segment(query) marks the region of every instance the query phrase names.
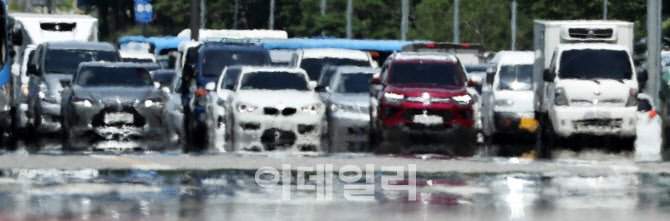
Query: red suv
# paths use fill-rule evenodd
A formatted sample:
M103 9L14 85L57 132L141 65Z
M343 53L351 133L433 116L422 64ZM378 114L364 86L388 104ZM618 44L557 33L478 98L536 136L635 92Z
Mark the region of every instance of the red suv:
M474 155L476 148L476 130L474 126L473 99L467 91L467 86L475 83L468 81L465 70L459 61L454 55L445 53L424 53L404 52L390 56L383 66L380 74L371 80L370 136L371 144L376 152L429 152L444 153L456 155ZM421 146L419 150L413 150L402 144L430 144Z

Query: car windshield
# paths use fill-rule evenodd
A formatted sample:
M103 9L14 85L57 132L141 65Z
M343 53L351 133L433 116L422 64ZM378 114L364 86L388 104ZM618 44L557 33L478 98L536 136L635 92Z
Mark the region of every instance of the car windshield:
M170 73L157 73L153 75L153 80L156 82L160 83L161 86L165 86L173 84L172 83L172 81L175 77L176 73L172 72Z
M354 66L367 67L371 67L370 61L364 60L358 60L347 58L337 58L326 57L322 58L309 58L303 59L300 65L300 68L304 69L307 73L311 81L317 81L320 76L322 68L327 65L338 66Z
M317 86L327 86L330 84L330 80L337 70L338 67L336 66L324 66L321 72L319 79L317 83Z
M388 81L391 84L424 84L444 86L457 86L461 87L464 86L464 81L461 76L460 70L456 64L452 63L396 63L391 66Z
M529 90L533 89L533 65L504 65L500 67L499 76L499 81L498 90L512 90L516 91Z
M220 50L209 50L204 52L204 56L202 62L202 75L206 77L214 78L218 77L226 66L235 65L263 66L268 64L267 58L266 54L261 51L242 51Z
M593 79L613 79L617 80L632 79L632 68L628 53L626 51L618 50L581 49L579 50L574 50L564 51L561 56L560 65L558 73L559 78Z
M237 82L239 78L240 72L241 74L241 69L234 69L228 68L222 80L221 87L223 89L230 89L234 88L234 87Z
M147 70L143 68L131 67L83 67L77 75L76 82L77 85L88 87L103 87L107 86L116 87L120 86L127 87L153 87L153 81L151 76Z
M309 89L307 80L303 76L299 74L287 72L256 72L243 75L240 87L241 90L289 90L308 91Z
M116 62L119 61L119 56L117 52L113 51L80 50L64 49L52 49L47 51L45 59L45 69L46 73L55 74L73 74L77 72L79 64L83 62L100 61Z
M369 93L370 89L370 81L372 77L372 74L364 73L352 73L348 74L343 74L339 79L338 85L336 89L336 93Z

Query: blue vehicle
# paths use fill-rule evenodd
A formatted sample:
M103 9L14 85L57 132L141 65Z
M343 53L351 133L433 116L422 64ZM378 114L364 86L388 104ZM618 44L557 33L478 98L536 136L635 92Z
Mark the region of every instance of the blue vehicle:
M268 50L257 44L223 42L205 42L198 47L190 48L188 52L183 71L182 76L183 85L188 85L186 93L183 93L184 105L184 124L188 150L201 150L209 146L206 135L206 114L209 96L209 91L215 90L215 84L225 67L233 65L266 66L270 66L270 59Z
M0 72L0 116L0 136L3 136L11 131L11 102L12 104L11 95L12 87L10 79L10 60L8 46L7 15L7 6L5 0L2 0L2 5L0 11L0 45L1 43L0 64L1 67Z
M127 36L126 36L119 39L119 50L124 51L137 51L150 53L154 55L158 63L164 63L167 69L174 69L176 60L178 57L177 49L182 42L189 41L189 38L183 38L170 36L160 37Z
M294 50L301 49L324 48L331 48L357 50L366 51L370 53L375 61L381 65L386 59L390 55L394 52L401 52L404 46L413 44L422 43L420 44L433 43L430 41L412 41L390 40L378 40L346 39L342 39L322 37L316 37L312 38L273 39L259 40L267 50Z

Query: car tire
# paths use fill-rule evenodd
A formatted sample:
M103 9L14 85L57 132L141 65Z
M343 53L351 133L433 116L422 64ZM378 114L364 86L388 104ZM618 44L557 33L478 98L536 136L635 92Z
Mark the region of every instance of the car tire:
M536 134L535 155L536 159L551 159L552 157L551 155L553 150L556 148L557 142L557 138L553 130L553 126L548 118L543 117Z

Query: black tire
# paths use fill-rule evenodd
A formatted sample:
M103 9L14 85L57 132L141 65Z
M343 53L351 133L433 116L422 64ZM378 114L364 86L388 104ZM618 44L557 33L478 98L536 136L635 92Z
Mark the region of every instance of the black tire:
M556 148L557 140L551 122L545 116L540 119L542 119L536 134L536 138L535 153L536 159L552 159L552 151Z

